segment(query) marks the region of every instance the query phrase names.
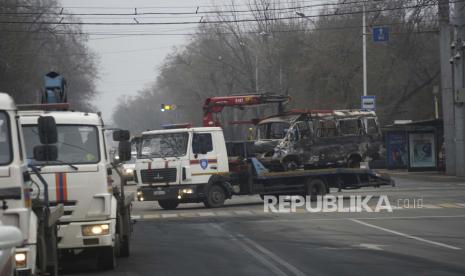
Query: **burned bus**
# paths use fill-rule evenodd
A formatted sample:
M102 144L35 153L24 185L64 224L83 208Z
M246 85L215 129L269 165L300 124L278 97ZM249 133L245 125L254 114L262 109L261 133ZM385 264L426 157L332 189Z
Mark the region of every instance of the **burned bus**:
M384 154L383 141L375 112L359 110L314 110L310 111L291 111L282 115L269 117L259 122L257 126L256 138L254 150L258 158L275 170L291 170L301 168L346 167L360 167L360 163L382 158Z

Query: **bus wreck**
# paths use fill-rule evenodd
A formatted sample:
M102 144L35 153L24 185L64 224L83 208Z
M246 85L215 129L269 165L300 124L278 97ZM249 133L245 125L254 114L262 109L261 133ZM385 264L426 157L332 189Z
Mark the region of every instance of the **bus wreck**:
M382 158L385 153L382 137L375 112L359 110L323 110L301 111L294 110L284 114L267 118L258 123L254 150L260 160L275 170L291 170L300 168L329 167L360 167L360 163Z

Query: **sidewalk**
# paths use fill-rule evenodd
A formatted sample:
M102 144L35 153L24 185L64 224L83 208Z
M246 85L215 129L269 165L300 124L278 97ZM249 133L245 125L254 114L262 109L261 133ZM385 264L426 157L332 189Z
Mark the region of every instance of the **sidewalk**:
M396 178L396 177L413 179L431 182L465 182L465 177L450 176L446 175L442 172L435 171L419 172L410 172L406 170L393 170L381 169L377 169L380 173L384 173L389 175L392 177Z

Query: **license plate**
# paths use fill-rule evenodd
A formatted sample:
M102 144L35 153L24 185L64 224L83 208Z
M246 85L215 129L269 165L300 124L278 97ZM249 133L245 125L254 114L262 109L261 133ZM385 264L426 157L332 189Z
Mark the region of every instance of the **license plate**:
M165 191L155 191L154 190L153 195L165 195Z

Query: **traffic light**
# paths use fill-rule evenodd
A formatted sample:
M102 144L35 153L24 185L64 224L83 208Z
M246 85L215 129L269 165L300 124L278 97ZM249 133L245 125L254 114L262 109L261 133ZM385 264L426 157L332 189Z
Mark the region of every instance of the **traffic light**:
M165 104L161 104L160 107L160 111L163 112L167 111L174 110L176 106L175 105Z

